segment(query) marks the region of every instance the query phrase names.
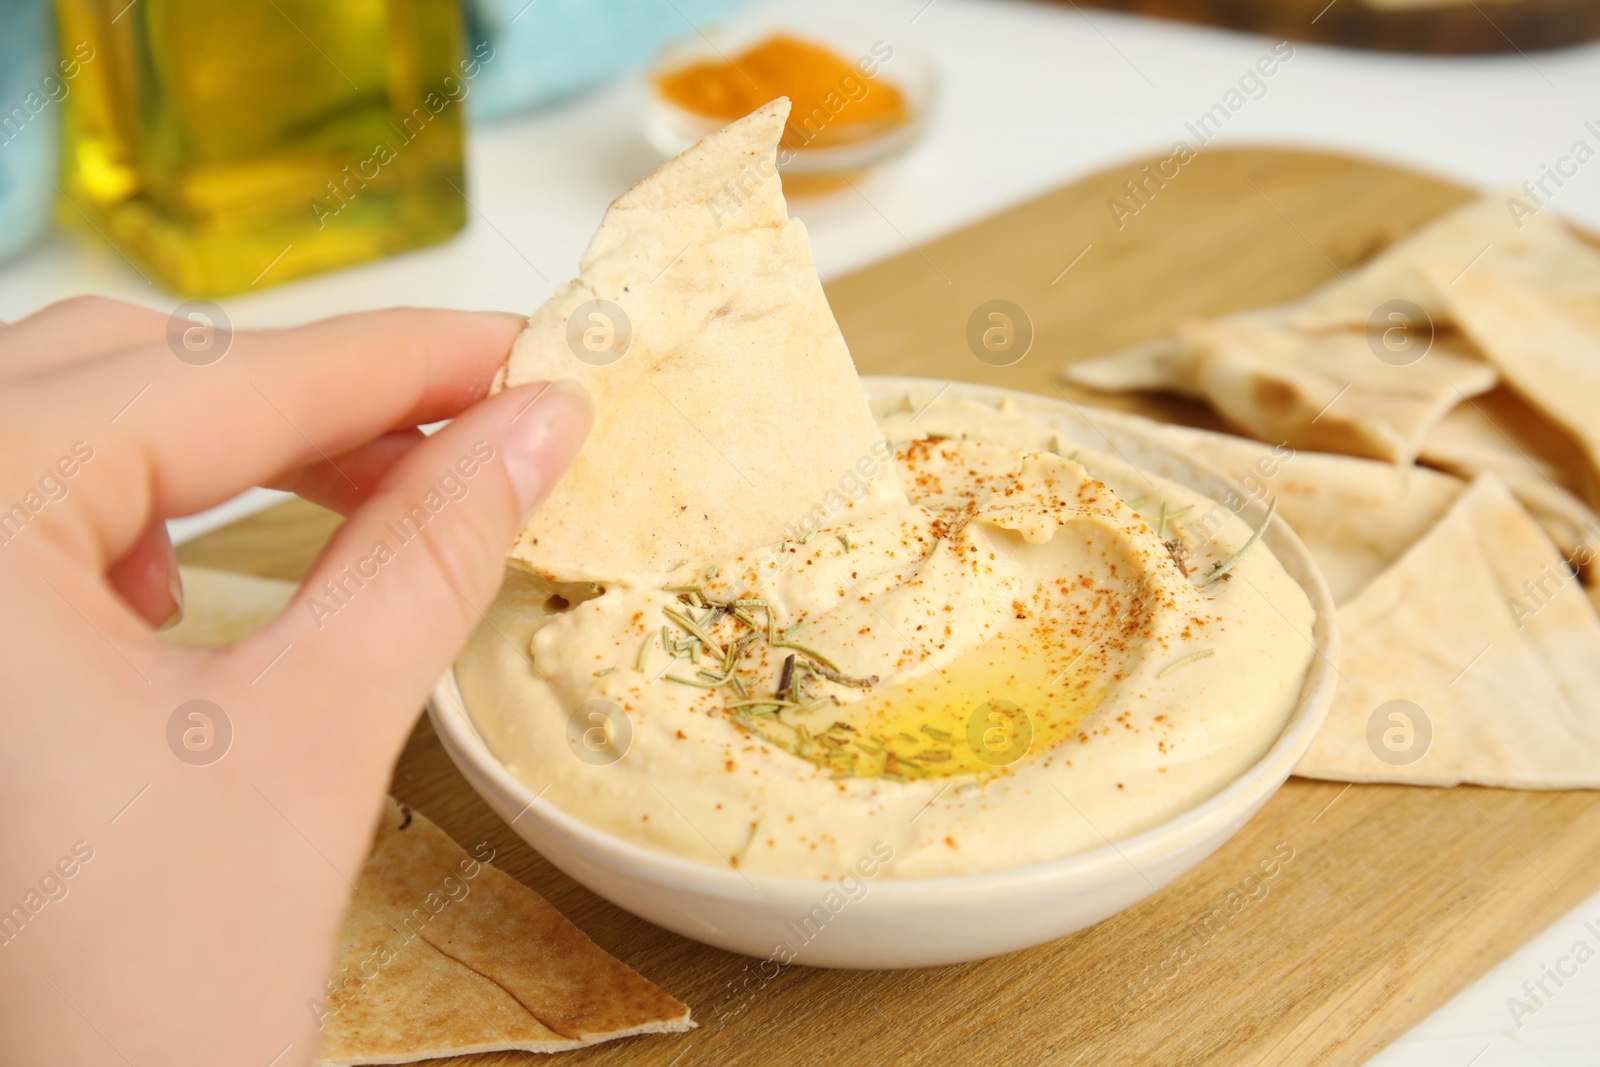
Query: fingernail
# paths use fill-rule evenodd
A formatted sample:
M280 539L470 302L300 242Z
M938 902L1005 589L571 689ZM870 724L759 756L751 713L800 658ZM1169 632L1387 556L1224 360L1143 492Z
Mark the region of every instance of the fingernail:
M167 557L169 592L174 605L173 613L157 628L160 632L177 626L183 619L185 607L184 589L174 547L169 538L165 544L165 553Z
M497 311L482 311L473 313L484 319L509 326L519 332L527 326L527 317L517 313Z
M563 379L544 386L530 385L519 388L529 394L527 400L514 416L504 440L504 461L524 518L532 513L576 454L586 436L593 419L592 401L586 389L575 380Z

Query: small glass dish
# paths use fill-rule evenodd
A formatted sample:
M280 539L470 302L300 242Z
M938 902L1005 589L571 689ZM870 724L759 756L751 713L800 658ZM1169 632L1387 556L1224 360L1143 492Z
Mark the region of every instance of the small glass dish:
M700 62L726 63L770 37L781 33L824 47L879 82L891 85L903 94L907 111L903 118L850 131L849 140L835 137L830 144L780 149L779 165L786 178L786 191L795 192L793 179L803 176L820 179L845 177L900 155L912 146L925 128L937 95L938 79L932 59L906 39L903 31L869 23L772 18L743 20L711 26L665 47L644 75L643 137L663 156L672 157L732 120L693 112L666 98L660 87L660 78ZM789 126L799 132L828 125L825 113L813 120L796 107ZM841 85L841 98L850 95Z

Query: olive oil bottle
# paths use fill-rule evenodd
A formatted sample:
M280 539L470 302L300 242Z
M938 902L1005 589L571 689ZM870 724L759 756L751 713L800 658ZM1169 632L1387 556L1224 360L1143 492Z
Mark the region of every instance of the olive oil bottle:
M65 103L61 217L96 229L153 280L186 297L232 294L442 241L464 224L463 111L472 80L494 54L466 55L460 8L453 0L57 0L62 51L84 42L96 54Z

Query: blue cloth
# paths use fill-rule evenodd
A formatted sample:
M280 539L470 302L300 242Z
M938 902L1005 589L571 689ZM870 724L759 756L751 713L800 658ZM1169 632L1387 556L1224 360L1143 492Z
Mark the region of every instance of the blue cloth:
M62 101L72 87L56 67L55 26L51 0L0 0L0 123L0 262L10 258L33 242L49 222L59 164L58 151Z
M742 5L741 0L465 0L471 51L480 59L491 56L472 83L471 108L474 121L492 121L560 101L599 86L648 63L663 43L693 33L696 27L724 17Z

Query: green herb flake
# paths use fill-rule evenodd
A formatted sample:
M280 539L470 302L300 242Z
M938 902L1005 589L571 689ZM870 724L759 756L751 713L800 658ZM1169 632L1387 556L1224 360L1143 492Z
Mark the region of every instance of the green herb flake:
M1163 677L1170 672L1191 662L1215 656L1215 649L1207 648L1186 655L1166 665L1157 671L1156 675L1158 679Z
M1213 570L1202 577L1199 584L1205 586L1229 573L1255 544L1261 537L1274 518L1277 506L1277 501L1275 497L1270 503L1260 527L1255 530L1243 546L1227 560L1217 565Z

